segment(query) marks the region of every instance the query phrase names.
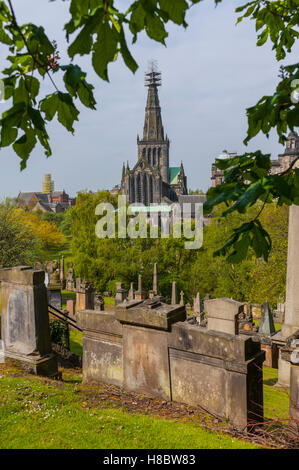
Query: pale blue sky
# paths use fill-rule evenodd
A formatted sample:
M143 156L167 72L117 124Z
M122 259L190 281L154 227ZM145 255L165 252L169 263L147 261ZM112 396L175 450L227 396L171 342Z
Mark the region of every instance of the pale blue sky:
M226 0L215 9L213 0L206 0L192 8L187 17L189 27L185 30L174 25L168 27L167 48L150 40L143 33L131 50L140 67L134 76L119 59L109 67L110 83L105 83L92 72L89 58L75 57L74 62L80 64L88 73L88 79L94 84L97 103L97 111L86 110L79 105L81 112L79 122L75 123L75 135L70 134L56 121L49 126L53 155L47 159L39 145L33 151L26 170L19 172L19 159L9 147L0 151L0 198L16 196L19 191L40 191L44 173L51 173L55 183L55 189L65 189L71 196L81 189L108 189L120 182L123 161L128 161L132 167L137 159L136 135L142 135L146 94L144 75L149 60L156 59L161 70L163 85L160 89L160 99L164 128L171 140L170 155L170 166L179 165L183 160L188 181L188 187L206 189L210 186L210 167L215 158L223 149L240 152L246 151L242 143L246 130L245 108L254 104L262 95L272 93L276 84L279 66L269 44L259 49L255 46L256 38L254 23L248 20L235 27L236 17L234 7L246 1ZM63 25L68 21L69 2L41 0L13 0L17 17L21 21L42 24L50 38L57 41L62 64L67 62ZM269 140L263 136L256 137L248 146L249 150L261 149L276 158L283 148L278 144L276 135L272 134ZM283 63L297 62L299 47ZM48 94L52 89L49 79L45 79L43 91ZM0 50L2 65L6 51ZM131 1L119 0L119 3L130 5Z

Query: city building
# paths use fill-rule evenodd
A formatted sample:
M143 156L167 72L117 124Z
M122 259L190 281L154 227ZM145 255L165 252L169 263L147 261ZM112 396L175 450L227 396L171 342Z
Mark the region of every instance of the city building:
M295 158L299 157L299 135L295 132L290 132L287 138L285 148L283 153L278 155L278 158L275 160L271 160L271 168L269 173L273 175L275 174L279 174L288 169L290 165ZM224 179L224 171L219 169L212 163L211 176L212 188L222 183ZM225 150L216 158L223 159L230 158L237 155L237 153L228 152Z
M76 198L70 198L68 194L64 190L56 191L54 189L54 182L51 178L51 174L46 174L43 182L42 183L42 192L37 191L33 192L20 192L18 196L18 202L20 206L26 206L29 210L34 211L40 210L43 212L54 212L56 213L63 212L67 209L72 206L76 204Z

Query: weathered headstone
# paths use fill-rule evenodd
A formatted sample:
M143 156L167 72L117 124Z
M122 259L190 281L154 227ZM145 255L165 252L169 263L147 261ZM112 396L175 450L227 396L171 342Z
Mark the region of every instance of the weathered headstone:
M199 315L201 312L200 295L200 294L198 291L197 294L195 298L194 299L194 308L193 306L194 314L195 314Z
M72 261L70 263L68 271L66 278L66 290L70 291L74 291L76 286L75 285L75 274Z
M121 282L117 282L116 285L115 306L116 305L125 301L126 297L126 291L123 287L122 289L122 284Z
M158 295L158 278L157 267L157 263L154 263L154 267L153 280L153 289L154 295Z
M260 322L260 326L258 330L258 335L260 339L261 345L261 349L265 351L266 355L266 358L263 365L269 367L274 368L278 368L278 357L279 353L277 344L275 344L272 340L273 335L275 335L275 329L273 317L271 309L269 303L265 301L262 308L262 314Z
M72 299L67 299L66 304L66 310L68 311L68 315L74 317L75 315L75 301Z
M142 285L142 275L139 274L138 277L138 288L134 295L136 300L142 300L146 299L146 291L143 290Z
M171 305L176 305L178 304L177 297L177 286L176 281L173 281L172 284L172 292L171 301Z
M25 364L35 373L40 375L57 376L58 373L56 356L52 353L51 346L48 309L47 294L47 290L44 281L44 271L38 270L34 270L30 267L26 266L18 266L18 267L2 269L0 271L2 312L2 338L4 342L5 357L12 358Z
M82 280L78 279L76 281L76 311L87 309L89 309L93 310L94 308L94 288L93 288L92 284L91 284L85 280L81 281Z
M299 329L288 338L287 338L285 346L281 348L281 357L285 362L289 364L290 370L290 400L289 405L290 423L295 429L296 434L298 435L299 429Z
M159 396L170 401L171 397L171 388L168 353L168 332L172 324L178 321L184 321L186 317L186 312L184 307L180 306L170 306L154 299L145 300L144 302L134 300L117 306L115 312L115 316L123 326L123 350L124 372L124 385L126 389L143 393L153 396Z
M133 300L134 298L134 284L135 283L131 282L129 291L128 296L128 300Z
M48 303L61 311L62 305L61 290L62 284L61 286L59 267L58 262L55 260L47 264L47 268L49 273L49 281L47 286L48 298Z
M98 293L97 292L94 296L94 306L95 310L105 311L105 304L104 299L102 295Z
M260 335L271 336L275 333L275 329L273 317L271 309L268 301L265 301L263 305L262 312L262 314L260 322L259 331L258 331Z
M64 256L62 255L60 262L60 282L63 290L66 286L64 264Z
M281 348L283 348L286 342L287 338L299 329L299 245L298 241L299 225L299 206L295 205L291 205L289 209L288 247L287 264L286 298L285 307L285 316L281 331L276 334L273 339L280 348L279 359L278 385L288 387L290 383L290 363L284 360L281 354Z
M208 320L207 327L212 330L217 331L223 332L235 335L239 334L238 325L238 316L243 310L244 304L235 300L226 298L221 298L219 299L213 299L205 300L204 305L204 309L207 314Z
M184 298L184 293L182 290L180 293L180 305L183 306L185 305Z

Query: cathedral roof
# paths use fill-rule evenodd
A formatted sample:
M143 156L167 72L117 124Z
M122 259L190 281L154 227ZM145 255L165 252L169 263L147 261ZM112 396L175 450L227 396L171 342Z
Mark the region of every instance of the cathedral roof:
M178 182L178 176L180 172L180 167L169 167L168 180L169 184L177 184Z

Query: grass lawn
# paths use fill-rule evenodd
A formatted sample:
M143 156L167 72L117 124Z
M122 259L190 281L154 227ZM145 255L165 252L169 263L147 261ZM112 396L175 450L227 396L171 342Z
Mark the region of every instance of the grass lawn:
M106 449L117 448L124 449L128 448L173 449L204 448L208 449L223 448L256 448L254 444L233 438L220 432L213 433L205 429L190 418L179 420L162 419L158 417L129 412L114 404L112 400L98 401L91 405L86 396L89 387L81 384L81 374L74 371L63 370L63 381L53 381L27 374L12 366L0 365L0 448L37 448L41 449L60 448L70 449L85 448Z
M74 353L78 355L82 356L83 352L82 347L82 332L81 332L77 330L70 330L70 350Z

